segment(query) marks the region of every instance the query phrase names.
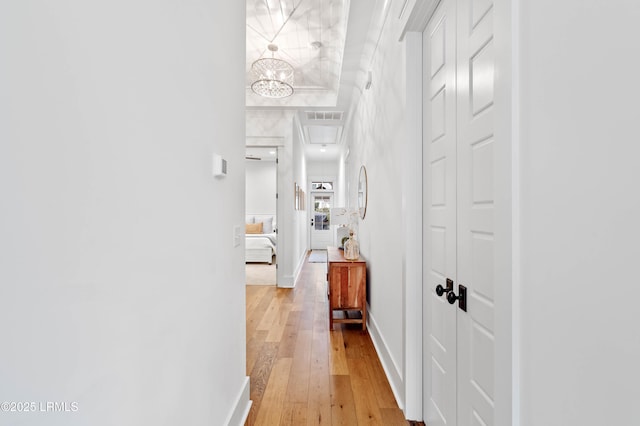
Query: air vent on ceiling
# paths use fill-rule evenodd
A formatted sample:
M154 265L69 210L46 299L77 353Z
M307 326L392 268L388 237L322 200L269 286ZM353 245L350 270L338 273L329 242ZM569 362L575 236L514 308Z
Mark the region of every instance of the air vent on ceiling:
M338 120L342 120L343 112L341 111L306 111L307 119L315 121L325 121L329 120L333 121Z

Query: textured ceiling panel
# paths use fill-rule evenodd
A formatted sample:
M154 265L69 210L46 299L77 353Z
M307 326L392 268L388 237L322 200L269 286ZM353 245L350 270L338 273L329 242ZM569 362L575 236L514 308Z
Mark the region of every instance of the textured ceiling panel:
M338 137L341 127L333 126L312 125L306 126L307 136L308 134L307 142L310 144L318 144L322 145L335 144L338 142Z
M347 17L347 0L247 0L247 26L246 55L247 87L250 87L249 71L252 63L259 58L272 55L266 47L271 43L276 44L279 49L274 56L287 61L295 68L294 99L285 101L289 105L311 105L309 101L301 98L310 96L320 99L329 95L331 100L335 100L339 86L345 42ZM271 102L276 105L283 100L266 101L248 90L247 105L267 105Z

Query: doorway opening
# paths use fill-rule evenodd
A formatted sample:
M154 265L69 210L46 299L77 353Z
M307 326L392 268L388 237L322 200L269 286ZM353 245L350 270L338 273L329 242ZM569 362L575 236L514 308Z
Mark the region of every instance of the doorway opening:
M311 214L310 223L311 228L310 235L310 248L313 250L326 250L327 246L333 245L333 233L331 227L331 218L330 211L333 206L333 199L334 195L333 191L325 190L321 192L311 192L311 204L312 208L310 214Z
M246 225L245 248L246 285L262 285L277 286L278 238L278 219L277 215L278 207L278 147L272 146L247 146L245 155L246 179L245 219Z

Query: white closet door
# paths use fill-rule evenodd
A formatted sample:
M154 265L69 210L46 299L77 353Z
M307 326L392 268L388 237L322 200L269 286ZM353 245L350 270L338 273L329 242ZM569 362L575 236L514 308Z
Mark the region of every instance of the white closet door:
M458 426L494 425L494 377L495 373L494 304L494 185L493 181L494 123L493 104L494 80L493 6L491 0L458 0L457 51L457 90L458 184L457 213L457 272L456 295L459 283L467 287L467 313L457 308L458 362Z
M423 302L424 311L423 366L424 382L432 385L423 390L425 421L429 426L456 425L456 310L446 302L446 294L438 296L435 290L438 285L446 287L446 278L456 281L456 80L455 28L456 24L455 0L443 0L423 34L424 122L423 142L424 162L423 188L424 192L424 245L425 260Z

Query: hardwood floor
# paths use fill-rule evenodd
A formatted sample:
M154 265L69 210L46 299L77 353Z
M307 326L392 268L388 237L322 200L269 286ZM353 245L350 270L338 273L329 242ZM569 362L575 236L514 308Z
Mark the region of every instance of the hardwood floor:
M359 325L335 324L333 330L329 331L326 286L326 263L305 263L298 285L293 289L280 289L273 287L247 286L247 373L250 377L252 407L245 425L249 426L306 425L379 425L388 426L408 424L396 402L368 333L361 330Z

